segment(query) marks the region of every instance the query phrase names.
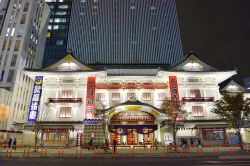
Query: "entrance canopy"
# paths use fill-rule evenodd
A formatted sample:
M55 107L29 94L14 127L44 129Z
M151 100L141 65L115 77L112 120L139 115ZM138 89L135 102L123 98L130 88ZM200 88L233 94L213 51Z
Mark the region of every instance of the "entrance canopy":
M153 106L149 104L140 102L141 101L137 100L133 101L129 100L125 102L115 105L105 110L105 114L107 117L111 119L113 116L119 113L126 112L144 112L149 114L156 118L156 119L160 121L166 119L166 116L160 109Z

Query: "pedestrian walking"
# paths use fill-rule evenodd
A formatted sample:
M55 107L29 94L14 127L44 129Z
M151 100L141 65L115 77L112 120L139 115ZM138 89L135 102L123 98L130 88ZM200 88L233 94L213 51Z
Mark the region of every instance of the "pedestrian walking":
M12 144L12 148L16 151L16 146L17 142L15 137Z
M117 143L115 139L113 141L113 152L116 153L116 149Z
M11 148L12 144L12 141L11 136L8 141L8 148Z

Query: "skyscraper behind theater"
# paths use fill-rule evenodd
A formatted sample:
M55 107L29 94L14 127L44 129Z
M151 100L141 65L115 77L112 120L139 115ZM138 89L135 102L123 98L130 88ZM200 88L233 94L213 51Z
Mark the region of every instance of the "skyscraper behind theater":
M57 45L67 45L67 49L70 49L79 59L85 63L127 64L133 63L146 64L175 64L182 56L182 48L175 1L176 0L73 0L66 10L70 8L70 20L65 20L61 19L60 21L68 21L69 29L64 35L67 35L67 39L59 37L49 44L47 43L46 48L55 48L45 52L43 66L46 66L59 59L57 52L58 52ZM62 30L59 29L54 30L54 26L53 24L51 36L53 39L53 33L57 33ZM54 2L59 4L70 3L69 0L66 1L58 0ZM61 16L55 17L55 11L53 17L55 23ZM62 9L58 9L60 12Z

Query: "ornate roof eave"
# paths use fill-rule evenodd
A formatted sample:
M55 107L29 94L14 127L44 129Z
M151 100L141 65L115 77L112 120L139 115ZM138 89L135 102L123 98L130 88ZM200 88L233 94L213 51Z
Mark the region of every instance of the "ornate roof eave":
M23 73L33 79L37 76L63 76L67 77L68 76L99 76L106 76L107 74L108 73L104 70L94 70L96 71L90 70L84 71L80 70L76 71L54 71L31 69L26 69L22 72L25 72Z
M166 76L172 76L173 74L177 76L188 77L214 77L214 78L218 84L237 74L237 70L233 70L217 71L171 71L167 70L169 71L159 71L158 74L159 77Z

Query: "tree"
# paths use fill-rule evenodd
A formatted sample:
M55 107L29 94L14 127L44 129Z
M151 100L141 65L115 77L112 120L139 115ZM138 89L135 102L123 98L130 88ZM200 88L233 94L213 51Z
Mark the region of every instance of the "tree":
M178 105L174 105L173 109L172 106L172 101L168 98L166 98L163 102L161 106L161 110L167 115L167 118L164 123L168 125L168 126L171 130L172 131L175 150L177 150L176 141L176 135L179 124L180 126L186 118L187 116L187 112L181 108L184 103L179 103Z
M235 94L224 94L222 98L219 100L215 102L215 106L212 112L218 115L222 121L226 122L227 123L229 127L234 128L238 137L240 146L242 147L242 139L240 131L241 128L243 128L244 121L247 120L247 117L250 113L250 99L244 99L244 97L242 93L239 93Z

